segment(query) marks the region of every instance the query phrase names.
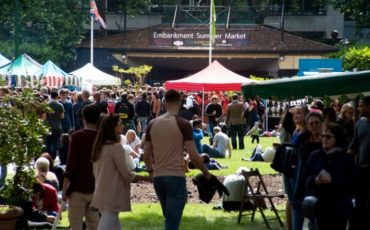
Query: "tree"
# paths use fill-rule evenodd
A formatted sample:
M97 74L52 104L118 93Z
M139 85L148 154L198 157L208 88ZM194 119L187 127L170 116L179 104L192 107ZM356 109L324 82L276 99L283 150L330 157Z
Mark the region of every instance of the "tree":
M44 121L40 119L40 114L50 111L46 102L39 100L35 93L30 89L25 89L21 95L10 96L6 96L1 99L2 105L0 109L0 162L5 165L12 164L15 166L15 174L13 179L8 179L5 184L0 190L0 196L4 199L6 204L16 205L20 205L24 200L28 200L34 179L34 172L30 163L42 153L44 141L44 136L48 134L49 130Z
M362 28L370 27L370 5L369 0L326 0L327 2L328 3L332 5L335 9L338 9L347 16L348 16L355 21L356 25L356 33L359 33Z
M131 67L126 70L117 66L114 66L112 67L113 71L117 72L121 76L121 80L123 78L123 74L127 74L130 76L134 76L134 85L142 86L143 85L145 81L145 77L149 74L152 68L152 66L146 65L139 65L141 66Z
M340 44L340 50L337 52L330 55L331 58L339 58L343 60L343 66L344 70L348 70L351 71L354 69L356 69L360 71L363 70L369 70L370 68L370 47L366 45L360 44Z
M27 53L34 57L42 62L52 59L55 63L63 65L67 63L73 59L75 50L74 46L81 41L85 32L83 28L83 23L89 19L88 10L81 5L82 0L55 0L51 1L37 0L19 0L21 5L19 22L20 53ZM0 18L0 50L8 56L14 56L13 52L15 31L15 19L14 15L15 7L15 0L1 0L0 7L2 10L2 14Z

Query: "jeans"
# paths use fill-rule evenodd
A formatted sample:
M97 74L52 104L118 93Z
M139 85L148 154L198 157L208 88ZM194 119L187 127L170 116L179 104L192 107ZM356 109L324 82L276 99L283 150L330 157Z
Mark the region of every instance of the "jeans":
M57 151L60 145L60 138L62 134L62 130L60 129L51 129L51 135L47 136L46 139L46 145L47 151L51 156L53 159L54 161L57 155Z
M163 214L165 218L165 230L177 230L179 227L181 221L183 210L187 201L187 194L186 181L185 177L173 176L160 176L158 177L154 177L153 180L154 187L158 198L159 198L162 209Z
M226 158L224 157L226 156L221 153L216 149L206 144L204 144L202 145L203 151L203 153L207 153L210 157L217 158Z
M239 148L240 149L244 149L244 128L243 124L238 124L240 125L230 125L230 128L229 133L231 137L231 141L233 149L237 149L237 141L236 136L238 136Z
M139 135L141 139L142 134L145 133L147 126L148 121L148 117L138 117L137 119L139 123L140 121L141 127L141 133Z
M291 205L292 209L292 224L293 230L301 230L302 228L304 219L301 210L301 202L295 197L296 177L295 175L291 177L290 177L283 175L285 191L286 191L288 199Z
M210 122L208 124L208 129L209 137L210 145L214 144L213 143L214 132L213 131L214 127L218 125L217 124Z

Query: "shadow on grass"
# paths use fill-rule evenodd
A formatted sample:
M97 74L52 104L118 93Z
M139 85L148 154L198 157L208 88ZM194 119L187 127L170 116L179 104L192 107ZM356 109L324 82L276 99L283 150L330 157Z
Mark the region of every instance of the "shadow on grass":
M195 208L191 208L189 209L185 208L183 217L180 226L180 230L213 229L219 230L240 229L251 229L256 230L263 229L267 229L260 214L256 212L255 219L252 223L249 216L243 216L242 219L241 224L237 224L238 212L224 212L220 210L205 210L196 206ZM158 209L157 205L148 204L145 206L135 207L131 213L125 213L120 215L120 219L123 229L134 230L157 230L164 229L164 219ZM270 220L269 222L272 229L282 229L276 220ZM266 211L265 213L268 219L273 217L272 211ZM283 219L282 213L280 215Z

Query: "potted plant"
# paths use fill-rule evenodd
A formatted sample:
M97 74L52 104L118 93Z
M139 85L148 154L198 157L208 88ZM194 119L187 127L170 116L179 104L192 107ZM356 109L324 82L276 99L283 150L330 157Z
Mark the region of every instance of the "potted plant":
M15 168L15 173L10 172L5 183L0 189L0 203L9 207L1 206L3 215L7 209L14 212L20 209L11 206L22 206L30 200L32 184L34 183L34 171L32 167L31 162L40 155L43 149L44 137L48 133L48 129L40 115L48 110L48 105L40 100L31 89L24 89L22 94L18 95L7 95L0 99L0 165L11 165ZM0 229L4 229L3 227L0 221Z
M6 205L0 205L0 226L2 230L11 230L16 229L16 223L19 218L23 213L23 212L22 208L16 206Z

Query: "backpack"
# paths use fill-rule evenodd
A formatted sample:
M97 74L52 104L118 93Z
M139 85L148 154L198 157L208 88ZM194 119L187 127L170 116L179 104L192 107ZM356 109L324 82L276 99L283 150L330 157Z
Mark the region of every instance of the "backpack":
M275 170L278 172L282 173L287 176L291 176L295 175L297 164L298 166L298 156L297 149L293 146L290 144L283 144L277 149L273 160L270 166Z
M125 120L129 118L129 111L128 102L121 102L121 103L118 110L119 116L121 120Z

